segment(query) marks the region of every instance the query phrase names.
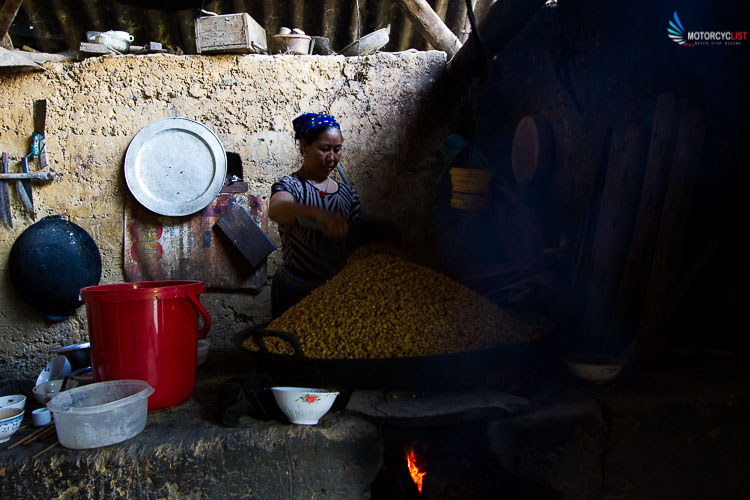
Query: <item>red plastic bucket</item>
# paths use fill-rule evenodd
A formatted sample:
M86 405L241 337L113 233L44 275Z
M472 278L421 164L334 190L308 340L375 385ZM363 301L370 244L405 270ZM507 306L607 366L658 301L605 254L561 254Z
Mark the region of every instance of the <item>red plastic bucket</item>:
M206 290L201 281L152 281L101 285L82 288L80 292L81 299L86 305L92 366L95 382L128 379L145 380L156 390L147 402L150 411L180 404L193 394L195 387L197 352L197 338L205 338L211 326L210 316L199 300L199 295ZM198 314L204 319L199 330Z

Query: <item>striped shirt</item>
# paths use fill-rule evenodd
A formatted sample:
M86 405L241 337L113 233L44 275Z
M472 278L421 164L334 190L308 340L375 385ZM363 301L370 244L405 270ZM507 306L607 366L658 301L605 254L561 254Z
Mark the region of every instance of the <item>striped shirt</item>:
M311 280L327 280L343 267L346 257L343 240L325 237L323 232L295 225L287 226L279 224L279 230L282 246L282 253L284 264L292 273ZM318 207L344 216L349 223L364 216L364 211L360 204L359 197L355 190L349 186L338 183L338 189L334 192L327 192L325 197L320 196L321 191L303 178L296 173L280 178L271 187L272 195L280 191L289 192L297 203Z

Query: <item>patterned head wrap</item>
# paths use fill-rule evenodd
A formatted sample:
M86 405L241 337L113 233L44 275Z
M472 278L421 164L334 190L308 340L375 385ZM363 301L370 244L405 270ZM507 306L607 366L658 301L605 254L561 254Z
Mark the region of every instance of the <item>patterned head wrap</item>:
M305 113L295 118L292 122L296 139L304 139L313 131L325 128L334 127L340 131L340 125L332 115L320 113Z

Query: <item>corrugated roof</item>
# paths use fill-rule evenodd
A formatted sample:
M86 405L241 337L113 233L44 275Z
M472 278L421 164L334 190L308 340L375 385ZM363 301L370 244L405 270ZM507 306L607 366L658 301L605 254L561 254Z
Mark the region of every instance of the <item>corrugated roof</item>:
M169 0L108 0L24 0L9 31L14 46L18 48L25 46L44 52L60 52L68 50L77 50L87 31L121 30L130 32L135 38L134 43L140 45L152 41L161 43L168 49L189 54L195 54L194 20L201 15L201 8L219 14L246 12L266 30L267 36L277 33L280 27L300 28L310 35L327 36L331 41L331 47L338 51L357 38L357 13L359 9L359 31L362 36L391 24L390 41L382 50L387 51L399 51L412 48L422 50L431 48L405 15L395 0L226 0L207 2L196 0L179 1ZM448 26L462 41L466 40L468 28L465 0L428 0L430 4ZM494 0L473 0L477 17L481 17Z

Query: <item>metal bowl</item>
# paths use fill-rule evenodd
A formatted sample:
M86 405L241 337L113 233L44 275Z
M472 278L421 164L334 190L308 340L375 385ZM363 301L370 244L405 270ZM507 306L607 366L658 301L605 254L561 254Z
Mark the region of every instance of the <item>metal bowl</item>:
M360 55L367 55L375 52L386 45L389 41L390 25L388 27L377 30L355 41L343 48L340 52L340 54L348 57Z
M307 35L295 34L280 35L273 35L271 38L272 53L276 54L283 53L287 53L305 55L310 53L311 41L311 37Z
M89 342L59 347L50 350L50 354L58 354L66 357L70 363L72 372L74 371L91 366L90 346Z

